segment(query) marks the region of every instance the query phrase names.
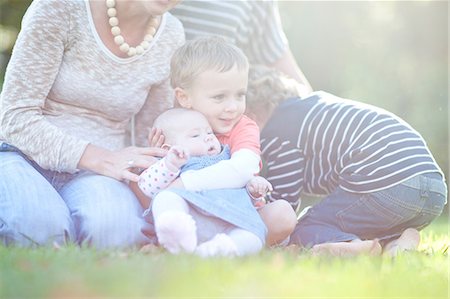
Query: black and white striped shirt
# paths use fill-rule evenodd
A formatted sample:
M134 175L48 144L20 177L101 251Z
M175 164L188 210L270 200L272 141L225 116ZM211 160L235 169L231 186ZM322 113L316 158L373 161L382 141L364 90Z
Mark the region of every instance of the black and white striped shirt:
M283 198L291 202L295 208L302 192L319 195L327 195L338 187L350 192L365 193L383 190L421 173L438 172L442 173L420 134L397 116L380 108L357 102L340 98L324 92L318 92L303 100L290 99L280 104L261 133L262 156L265 162L265 176L273 185L272 200Z
M274 1L243 1L211 0L209 1L183 1L172 9L170 13L177 17L183 23L187 40L206 35L217 35L222 37L241 48L247 56L251 63L256 63L268 65L273 63L280 58L287 48L287 41L281 25L277 3Z

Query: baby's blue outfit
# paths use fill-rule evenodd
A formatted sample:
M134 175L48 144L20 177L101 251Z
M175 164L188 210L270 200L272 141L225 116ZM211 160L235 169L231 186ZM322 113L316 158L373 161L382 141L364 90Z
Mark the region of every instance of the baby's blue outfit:
M237 227L251 232L259 237L264 245L267 232L267 228L253 205L250 197L245 188L233 189L221 189L198 191L191 191L183 189L171 188L166 190L176 193L188 202L191 206L201 213L209 216L213 216L223 220ZM214 164L220 161L230 159L230 150L228 146L224 146L222 152L217 155L211 156L192 157L188 161L181 169L181 172L192 170L197 170Z

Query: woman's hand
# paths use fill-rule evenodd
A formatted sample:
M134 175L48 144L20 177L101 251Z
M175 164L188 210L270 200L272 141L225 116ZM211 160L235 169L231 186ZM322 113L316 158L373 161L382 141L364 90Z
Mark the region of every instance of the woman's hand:
M111 151L89 144L82 156L78 164L78 168L85 169L123 181L128 180L128 181L137 182L140 176L132 171L138 168L147 168L157 161L157 157L163 157L167 151L160 148L154 147L143 148L139 147L129 147L116 151Z

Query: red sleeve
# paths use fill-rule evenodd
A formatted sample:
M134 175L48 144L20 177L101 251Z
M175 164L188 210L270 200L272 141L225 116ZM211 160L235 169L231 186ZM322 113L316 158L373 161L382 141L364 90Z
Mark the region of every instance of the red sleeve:
M230 146L231 154L241 149L249 149L256 153L258 156L261 154L260 147L260 135L259 128L255 122L246 116L244 115L241 119L235 126L229 134L217 136L219 140L222 144L227 144Z

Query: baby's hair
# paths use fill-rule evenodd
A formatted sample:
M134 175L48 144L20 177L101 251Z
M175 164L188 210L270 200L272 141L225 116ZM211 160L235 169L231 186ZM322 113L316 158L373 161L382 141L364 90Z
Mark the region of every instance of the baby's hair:
M295 80L274 69L261 65L251 65L249 72L249 81L246 99L246 112L259 115L272 111L275 108L284 100L295 97L299 97L300 91L300 84Z
M165 137L166 141L170 143L175 137L180 128L180 120L185 119L187 115L196 115L199 117L204 117L202 113L191 109L179 108L172 108L167 110L162 113L154 120L153 127L156 128L161 129Z
M171 83L172 87L189 88L194 80L203 72L211 70L221 72L227 72L235 66L240 70L244 69L248 69L249 65L248 60L244 53L239 48L228 42L224 38L212 37L201 37L187 42L183 46L176 50L171 59Z

